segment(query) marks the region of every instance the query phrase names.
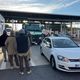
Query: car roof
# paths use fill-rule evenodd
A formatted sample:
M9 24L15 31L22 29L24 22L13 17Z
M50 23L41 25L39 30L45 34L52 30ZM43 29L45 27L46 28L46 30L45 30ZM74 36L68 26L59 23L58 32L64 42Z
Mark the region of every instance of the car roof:
M45 38L54 39L69 39L71 38L65 37L58 37L54 36L50 36Z

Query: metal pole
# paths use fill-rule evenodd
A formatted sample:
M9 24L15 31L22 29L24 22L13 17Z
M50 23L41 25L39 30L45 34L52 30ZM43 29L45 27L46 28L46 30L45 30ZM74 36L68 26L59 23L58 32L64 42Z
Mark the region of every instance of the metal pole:
M72 35L72 23L71 21L70 27L70 31L71 33L70 34Z
M14 30L14 20L12 18L12 30Z
M61 23L60 31L62 34L63 29L62 31L62 21Z

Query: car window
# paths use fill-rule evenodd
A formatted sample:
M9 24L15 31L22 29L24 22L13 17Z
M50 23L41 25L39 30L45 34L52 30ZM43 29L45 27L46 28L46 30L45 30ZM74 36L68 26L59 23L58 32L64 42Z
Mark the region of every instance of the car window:
M51 44L51 40L48 38L46 38L46 41L50 44Z
M46 46L47 44L50 48L51 46L51 40L48 38L44 39L46 40Z
M73 40L67 39L54 39L53 42L53 47L58 48L72 48L77 47L79 46L72 41Z
M46 43L46 40L44 38L43 43Z

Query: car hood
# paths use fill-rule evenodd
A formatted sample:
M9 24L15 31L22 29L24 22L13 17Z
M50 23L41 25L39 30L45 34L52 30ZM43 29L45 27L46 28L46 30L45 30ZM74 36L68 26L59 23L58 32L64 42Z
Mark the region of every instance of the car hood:
M80 58L80 48L54 48L53 51L53 53L54 51L56 55L60 55L68 58Z
M33 35L41 35L42 33L43 32L31 31L29 32Z

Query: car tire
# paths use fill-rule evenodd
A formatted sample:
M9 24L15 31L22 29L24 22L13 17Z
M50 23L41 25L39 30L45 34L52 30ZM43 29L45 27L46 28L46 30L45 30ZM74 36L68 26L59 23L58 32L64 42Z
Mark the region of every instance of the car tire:
M56 63L54 58L53 55L50 59L50 63L52 68L55 69L56 69Z
M40 42L36 43L39 45L40 45Z
M40 45L40 54L43 55L42 48Z

